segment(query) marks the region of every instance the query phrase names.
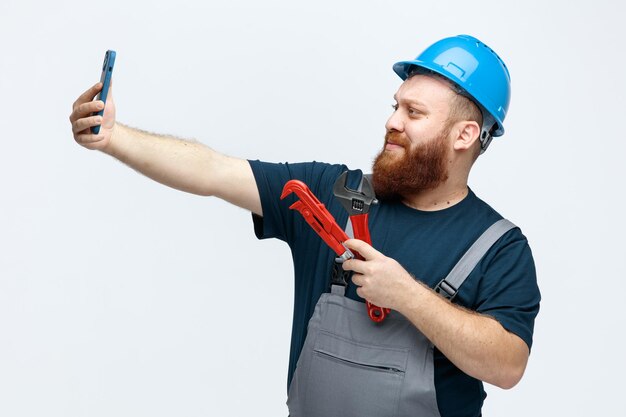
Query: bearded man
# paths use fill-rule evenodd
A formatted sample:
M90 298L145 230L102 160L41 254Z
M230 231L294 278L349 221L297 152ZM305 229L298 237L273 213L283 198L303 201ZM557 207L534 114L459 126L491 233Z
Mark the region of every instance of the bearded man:
M293 256L295 275L295 298L288 386L288 405L291 416L323 417L342 416L479 416L485 396L482 381L507 389L516 385L524 373L532 341L533 327L540 303L533 258L523 233L475 195L467 186L470 169L494 137L504 134L503 121L509 106L510 84L508 69L494 51L472 36L462 35L437 41L414 60L395 63L394 70L404 80L395 95L394 112L387 122L384 145L373 165L372 182L380 203L368 213L372 245L353 238L344 244L364 257L343 262L343 270L352 272L351 284L337 292L330 282L336 256L280 195L286 182L295 178L306 183L341 225L347 224L348 214L333 196L333 184L347 170L351 189L361 182L361 171L351 171L345 166L320 163L277 164L229 158L197 143L151 134L116 123L113 99L109 93L103 118L90 115L104 107L102 101L92 101L102 85L97 84L78 98L70 115L75 140L84 147L108 153L148 176L171 187L202 195L215 196L251 211L258 239L274 237L289 243ZM392 311L384 322L373 323L362 306L364 299ZM101 125L100 134L91 134L91 126Z

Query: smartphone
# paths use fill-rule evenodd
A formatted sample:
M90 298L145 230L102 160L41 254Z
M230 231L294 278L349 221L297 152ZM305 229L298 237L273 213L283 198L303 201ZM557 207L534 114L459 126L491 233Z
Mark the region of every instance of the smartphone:
M111 81L111 78L116 56L116 52L112 50L107 50L105 54L101 75L100 81L103 85L101 92L97 95L96 100L101 100L106 104L106 100ZM91 127L92 134L98 134L100 129L100 125ZM96 115L102 116L104 112L104 108L98 112L93 113L94 117Z

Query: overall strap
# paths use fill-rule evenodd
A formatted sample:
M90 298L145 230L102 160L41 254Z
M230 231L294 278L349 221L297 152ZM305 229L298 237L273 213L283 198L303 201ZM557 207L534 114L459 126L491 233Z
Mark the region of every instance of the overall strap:
M501 219L489 227L471 246L446 277L439 282L435 289L438 293L451 300L456 296L460 287L464 282L472 271L487 252L497 240L510 230L516 227L513 223L505 219Z

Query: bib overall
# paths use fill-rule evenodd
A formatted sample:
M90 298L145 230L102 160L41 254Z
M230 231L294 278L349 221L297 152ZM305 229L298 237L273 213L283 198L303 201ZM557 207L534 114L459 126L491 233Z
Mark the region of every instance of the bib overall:
M410 321L397 312L393 312L381 323L374 323L368 316L363 303L344 297L345 287L333 285L330 293L322 294L309 321L307 336L289 390L287 403L291 417L440 417L438 409L434 382L433 345ZM442 296L453 299L461 285L483 256L497 240L515 225L503 218L488 228L463 256L445 279L438 284L436 289Z

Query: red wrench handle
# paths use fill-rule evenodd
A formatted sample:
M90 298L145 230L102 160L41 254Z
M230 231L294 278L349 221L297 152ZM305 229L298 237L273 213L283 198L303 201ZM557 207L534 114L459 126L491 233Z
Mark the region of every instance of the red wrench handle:
M371 238L369 230L368 221L368 212L363 214L353 215L350 218L355 238L363 241L372 246Z
M350 216L355 238L356 238L372 245L368 224L368 213L367 213ZM375 322L382 322L391 311L389 308L384 308L377 306L366 300L366 305L370 319ZM361 254L356 253L357 259L364 260Z
M375 305L368 301L366 301L366 305L368 310L368 314L371 320L378 323L383 321L391 311L389 308L383 308Z

